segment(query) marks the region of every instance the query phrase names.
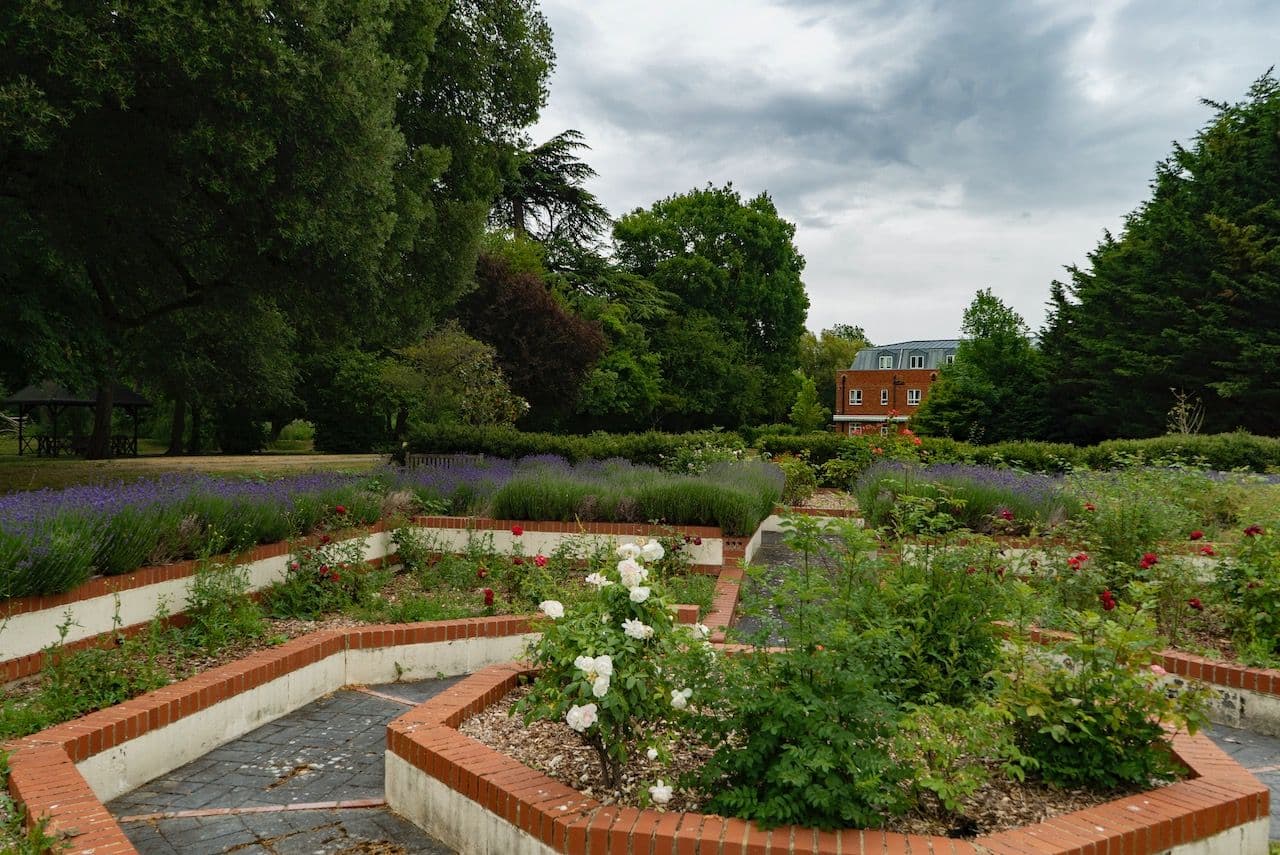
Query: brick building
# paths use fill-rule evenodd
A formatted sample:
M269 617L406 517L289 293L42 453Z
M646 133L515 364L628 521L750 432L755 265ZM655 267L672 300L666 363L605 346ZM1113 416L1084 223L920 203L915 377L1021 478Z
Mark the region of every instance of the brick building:
M887 433L891 424L907 422L927 396L929 388L936 379L940 368L954 361L959 339L911 341L865 348L858 353L849 369L838 373L836 380L837 406L833 419L835 432L853 434L873 432Z

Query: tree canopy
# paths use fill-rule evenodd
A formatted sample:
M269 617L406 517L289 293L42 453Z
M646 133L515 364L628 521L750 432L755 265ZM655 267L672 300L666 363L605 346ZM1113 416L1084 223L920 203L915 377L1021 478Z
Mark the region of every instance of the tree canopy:
M962 328L965 339L957 346L955 362L942 367L924 402L912 420L913 425L922 433L980 442L991 442L1038 437L1045 432L1047 413L1044 404L1044 372L1040 354L1030 343L1028 328L1020 315L987 289L978 292L964 314Z
M1049 318L1042 335L1050 377L1048 405L1062 416L1053 433L1066 440L1091 441L1113 436L1143 436L1163 433L1176 395L1182 392L1204 401L1205 430L1218 431L1241 427L1264 434L1280 433L1280 84L1270 71L1253 84L1244 100L1233 104L1207 102L1215 114L1186 147L1179 145L1157 166L1151 197L1127 217L1120 236L1106 234L1083 268L1069 268L1070 282L1053 284Z

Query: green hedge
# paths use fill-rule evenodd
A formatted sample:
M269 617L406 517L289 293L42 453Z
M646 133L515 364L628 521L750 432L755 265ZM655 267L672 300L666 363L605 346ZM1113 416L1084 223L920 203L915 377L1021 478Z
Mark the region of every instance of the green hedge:
M1280 470L1280 439L1237 432L1215 435L1165 436L1146 439L1111 440L1092 446L1081 447L1063 443L1023 441L976 445L943 438L923 437L919 452L922 461L1003 465L1038 472L1061 472L1073 469L1110 469L1132 462L1155 463L1181 463L1225 471L1238 470L1269 472ZM879 436L849 437L831 433L814 433L801 435L762 435L755 441L759 450L774 455L807 453L810 464L819 465L833 459L868 460L868 447L885 444Z
M462 425L435 425L418 430L409 440L409 451L416 453L470 453L510 459L547 454L557 455L571 462L593 459L621 458L638 464L659 466L700 446L742 450L746 447L741 437L732 432L708 431L674 434L650 431L636 434L612 434L600 432L582 435L524 432L511 428L478 428Z

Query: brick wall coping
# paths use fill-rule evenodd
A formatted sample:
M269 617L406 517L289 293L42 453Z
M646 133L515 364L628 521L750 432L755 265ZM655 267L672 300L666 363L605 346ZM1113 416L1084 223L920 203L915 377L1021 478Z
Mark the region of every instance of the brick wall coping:
M510 616L392 625L372 625L319 631L204 672L123 703L3 744L10 764L9 793L16 802L25 806L29 818L49 817L49 832L69 834L74 851L102 853L135 853L135 849L77 769L77 763L336 654L352 650L518 635L529 632L529 617Z
M0 618L54 608L72 603L194 575L199 561L187 560L168 564L143 567L127 573L111 576L97 576L66 592L55 594L12 598L0 601ZM566 523L550 521L527 521L499 520L475 517L419 516L410 521L417 526L444 529L508 530L516 525L528 532L599 534L617 536L652 536L662 531L647 524L612 523ZM258 546L235 555L216 556L214 560L233 560L238 564L246 564L287 554L297 545L318 545L320 534ZM676 526L671 529L692 537L723 538L722 529L703 526ZM370 526L348 529L338 533L340 539L363 537L389 530L384 520Z
M507 695L529 669L516 663L483 669L388 725L388 751L559 852L569 855L624 855L629 852L694 853L701 855L756 855L789 853L935 855L977 855L984 852L999 855L1154 855L1269 815L1269 791L1204 736L1173 735L1174 752L1190 768L1193 778L1029 826L965 841L871 830L820 831L795 825L766 831L742 820L689 812L666 812L607 806L457 731L461 722Z

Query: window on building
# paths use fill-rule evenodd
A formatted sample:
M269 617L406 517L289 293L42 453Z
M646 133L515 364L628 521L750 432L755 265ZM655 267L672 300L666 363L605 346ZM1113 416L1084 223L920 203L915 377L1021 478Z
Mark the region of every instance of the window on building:
M923 369L925 366L925 357L922 355L909 355L909 367L912 369Z
M887 406L889 402L889 389L881 389L880 394L880 404L883 406Z
M907 392L907 404L910 406L918 406L921 401L921 389L909 389Z
M882 436L887 436L889 433L889 425L885 424L880 426L880 432Z
M878 361L878 365L880 369L893 369L893 355L880 355Z
M862 389L853 389L849 391L849 404L853 406L859 406L863 404L862 395Z
M955 353L947 353L944 358L946 364L950 365L955 362Z

